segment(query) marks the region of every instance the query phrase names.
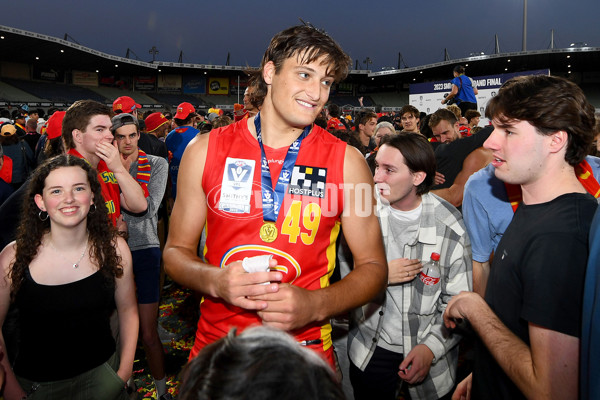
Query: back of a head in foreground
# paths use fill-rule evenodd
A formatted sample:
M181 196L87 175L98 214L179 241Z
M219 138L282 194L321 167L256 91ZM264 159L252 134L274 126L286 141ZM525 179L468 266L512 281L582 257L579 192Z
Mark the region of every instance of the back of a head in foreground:
M183 380L178 398L182 400L265 400L271 399L286 400L314 399L319 400L331 400L346 399L330 367L313 351L301 346L289 335L282 331L264 327L257 327L246 330L237 337L235 328L225 337L207 346L183 370Z

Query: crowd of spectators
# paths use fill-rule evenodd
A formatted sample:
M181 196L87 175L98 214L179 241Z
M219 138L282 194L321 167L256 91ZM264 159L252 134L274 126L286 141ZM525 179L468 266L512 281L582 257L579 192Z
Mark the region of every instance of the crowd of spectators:
M452 92L442 103L462 98L458 105L447 105L428 115L409 105L388 113L370 109L344 110L334 103L326 104L330 84L347 73L346 56L328 36L312 28L298 27L278 33L264 57L259 74L253 76L242 103L229 112L212 107L206 112L187 102L179 104L174 114L144 109L129 96L120 96L111 108L85 98L64 110L0 110L0 218L3 250L0 259L6 279L0 286L4 395L8 399L37 395L78 398L84 390L113 391L111 398L125 397L138 330L153 377L158 399L169 400L157 321L162 253L172 279L205 295L192 360L184 369L181 399L256 398L413 398L596 398L600 393L592 374L598 370L598 314L595 310L597 244L587 239L599 229L600 218L593 219L600 193L600 160L591 142L600 134L592 108L576 85L562 78L533 76L512 79L495 95L485 114L494 123L482 127L472 85L462 66L455 67ZM38 284L57 285L57 297L68 296L73 283L93 276L97 269L107 275L106 304L96 305L103 318L90 322L103 331L94 336L105 347L89 357L71 349L51 373L43 368L55 362L57 351L40 351L34 368L34 351L22 351L33 332L8 329L18 321L22 329L37 327L32 305L49 294L25 300L23 290L36 291ZM253 246L263 248L289 234L290 240L275 257L295 259L312 251L310 262L323 266L322 276L309 283L300 275L289 278L291 268L267 260L261 272L248 275L246 262L256 253L242 242L251 223L222 215L253 213L258 205L249 202L255 165L263 204L293 189L312 197L324 197L326 175L339 186L371 185L372 214L364 218L346 208L358 200L357 190L339 191L338 214L325 216L314 202L270 205L274 220L262 219ZM307 65L306 81L321 73L318 89L295 81L291 71ZM309 95L289 104L289 81ZM292 141L281 140L272 127L298 132ZM350 320L345 328L331 336L331 319ZM109 334L109 316L116 304L118 333ZM70 322L76 332L88 333L84 318ZM284 222L276 229L279 207L289 207ZM66 324L58 314L44 315L44 322ZM117 374L107 383L97 364ZM297 150L297 163L288 165L288 148ZM258 321L281 329L256 328L242 331ZM211 193L215 187L232 197L227 202ZM303 290L313 293L336 293L333 297L311 298ZM56 339L66 326L52 326L50 338ZM272 311L273 303L289 301L292 306ZM328 311L307 310L298 299ZM561 97L560 115L549 99ZM278 192L281 180L290 174L282 192ZM311 111L297 113L297 102ZM270 176L272 170L283 169L279 178ZM290 50L277 47L288 40ZM276 186L270 195L263 186ZM243 262L230 254L246 255Z

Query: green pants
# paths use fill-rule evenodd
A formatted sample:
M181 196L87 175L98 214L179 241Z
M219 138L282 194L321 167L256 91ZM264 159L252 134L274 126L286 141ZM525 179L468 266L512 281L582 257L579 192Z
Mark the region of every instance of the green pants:
M31 393L28 398L32 400L41 399L58 399L62 400L66 399L77 400L106 400L121 399L125 400L129 399L125 388L125 384L116 373L119 365L119 357L115 352L106 362L95 368L72 378L63 380L47 382L36 382L20 377L17 378L21 386L26 393ZM37 387L36 391L31 391L33 387Z

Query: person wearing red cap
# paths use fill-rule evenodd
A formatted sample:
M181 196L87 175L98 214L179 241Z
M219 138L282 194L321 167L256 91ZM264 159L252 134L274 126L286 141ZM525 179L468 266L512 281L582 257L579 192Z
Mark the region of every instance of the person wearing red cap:
M130 176L128 171L121 162L118 149L113 142L114 138L110 130L111 124L111 111L109 107L92 100L79 100L69 107L63 119L62 134L67 153L86 159L98 172L103 194L112 223L120 230L126 230L125 225L122 221L121 206L133 213L142 213L147 211L147 203L143 190L136 180Z
M168 134L165 141L169 153L170 163L169 168L172 185L172 190L171 197L175 200L177 191L177 179L179 167L184 151L189 142L200 132L194 127L197 114L195 109L192 104L185 102L178 105L176 114L173 119L177 127Z
M162 112L154 112L147 116L145 120L146 132L150 134L159 139L165 138L169 130L169 121Z
M50 117L46 123L45 134L39 141L42 148L38 155L37 161L38 165L48 158L58 155L64 152L64 148L62 138L62 122L66 112L64 111L55 111Z
M168 160L168 151L164 141L160 139L165 137L169 127L169 121L161 112L155 112L147 116L144 121L146 128L146 132L140 132L139 147L147 153L153 155L161 157Z
M115 114L128 113L133 115L137 118L138 114L137 109L141 108L141 105L136 103L131 97L127 96L122 96L118 98L113 102L113 111Z

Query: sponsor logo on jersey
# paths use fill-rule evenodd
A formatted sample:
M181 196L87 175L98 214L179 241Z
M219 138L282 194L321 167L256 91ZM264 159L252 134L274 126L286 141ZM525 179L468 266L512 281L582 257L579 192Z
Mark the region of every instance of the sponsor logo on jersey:
M326 168L322 168L297 165L293 167L292 175L288 189L288 193L295 195L309 196L311 197L324 198L325 194L327 170Z

